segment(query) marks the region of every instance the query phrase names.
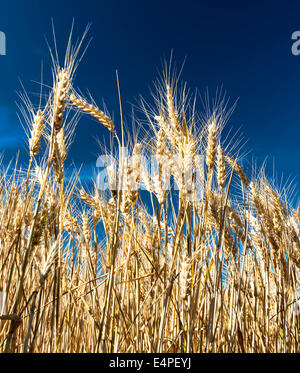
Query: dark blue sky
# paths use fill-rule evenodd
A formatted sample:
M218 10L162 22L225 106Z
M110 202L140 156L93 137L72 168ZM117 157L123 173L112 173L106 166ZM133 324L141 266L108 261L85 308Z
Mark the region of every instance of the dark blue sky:
M164 57L168 58L173 48L178 67L187 56L182 77L192 89L198 88L201 94L208 87L212 95L221 84L233 101L239 97L238 105L228 125L236 129L241 127L245 138L250 140L245 147L260 163L268 156L270 169L274 158L279 178L283 174L285 178L292 177L299 183L300 167L299 163L300 107L300 56L294 56L291 52L292 41L291 36L294 31L300 30L300 1L266 1L241 2L237 1L94 1L88 0L36 1L10 1L1 2L0 17L0 31L5 32L7 40L7 56L0 56L0 152L5 151L6 159L12 157L18 147L25 153L23 129L17 121L15 101L19 101L16 91L20 90L18 79L22 80L29 92L39 92L39 87L31 81L40 81L40 66L43 59L45 70L51 66L45 36L51 41L51 17L53 17L61 53L68 36L73 17L75 18L75 35L80 36L88 22L92 22L90 33L93 40L77 73L76 85L84 92L88 88L100 106L103 98L109 111L114 114L117 122L119 117L115 73L115 69L119 70L125 109L127 113L131 112L130 103L135 103L139 94L149 98L149 89L161 68L161 62ZM70 156L78 163L94 164L99 150L97 140L106 136L101 127L84 119L79 124Z

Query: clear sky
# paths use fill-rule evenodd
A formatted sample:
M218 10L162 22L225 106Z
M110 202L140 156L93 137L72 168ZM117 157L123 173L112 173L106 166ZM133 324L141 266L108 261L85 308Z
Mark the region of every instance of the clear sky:
M4 152L6 160L14 156L17 149L22 151L21 159L25 161L24 131L18 122L16 104L19 100L16 92L21 90L19 78L31 94L37 93L40 87L32 81L40 81L40 69L42 59L46 70L50 68L50 59L45 37L51 41L51 16L53 19L61 53L67 39L73 18L75 19L75 36L81 36L88 21L92 23L90 34L93 39L77 74L76 85L83 91L89 90L100 107L103 98L110 113L119 119L115 69L119 70L125 111L131 115L131 103L135 103L140 94L149 99L149 90L161 67L163 57L169 58L172 48L178 65L187 57L182 77L192 89L198 88L203 94L207 86L212 94L221 84L233 101L239 97L238 105L228 125L236 130L241 127L243 135L248 142L245 148L260 164L268 156L270 169L274 159L278 176L295 178L295 182L299 183L300 167L299 161L300 109L300 57L292 54L292 33L300 29L300 1L270 1L172 1L70 0L58 1L11 0L0 2L0 30L6 34L7 44L7 56L0 56L0 152ZM95 164L99 149L97 139L109 141L101 126L83 119L77 127L75 140L70 155L76 163ZM132 125L128 116L128 126Z

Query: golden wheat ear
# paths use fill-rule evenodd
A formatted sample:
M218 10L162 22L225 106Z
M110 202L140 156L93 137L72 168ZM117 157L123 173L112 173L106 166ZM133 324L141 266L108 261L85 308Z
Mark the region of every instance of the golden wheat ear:
M39 109L35 115L34 116L33 120L33 124L29 141L30 156L32 157L38 154L39 153L39 149L41 145L41 138L42 132L44 125L44 112Z
M206 153L206 163L210 171L214 168L216 154L217 146L216 142L217 140L217 124L216 122L213 118L208 129L208 135Z
M90 27L90 25L87 26L83 35L79 42L72 47L72 37L74 24L73 22L68 42L63 66L60 65L56 43L55 31L53 25L53 31L55 54L50 50L54 68L53 76L52 103L51 107L52 109L52 124L56 132L59 131L63 123L64 112L68 101L75 72L87 48L89 43L83 51L81 57L79 54Z
M226 182L226 168L224 154L223 150L220 145L219 145L217 149L217 181L220 188L223 188Z
M81 111L90 115L96 119L105 127L111 132L114 133L115 131L115 126L111 118L102 111L95 105L89 104L85 99L81 97L77 94L72 93L70 96L70 100L73 105L77 107Z
M229 156L225 155L225 160L232 168L238 175L244 185L248 188L249 184L246 174L243 169L237 162L237 160L235 160Z

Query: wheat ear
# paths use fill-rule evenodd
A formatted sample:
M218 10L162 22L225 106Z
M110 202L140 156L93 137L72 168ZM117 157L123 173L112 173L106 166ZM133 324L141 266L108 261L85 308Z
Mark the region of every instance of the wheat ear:
M81 97L78 97L71 93L70 97L70 101L81 110L97 119L97 120L111 132L115 132L115 127L113 122L105 113L95 106L90 104L85 100Z
M63 115L65 108L68 91L70 82L69 73L67 69L59 69L58 71L56 84L54 88L54 96L53 115L53 119L54 127L55 131L59 131L62 125L63 119Z
M240 178L243 184L248 188L249 184L248 179L244 171L241 166L237 164L236 160L235 160L228 156L225 156L225 159L228 164L234 169Z
M31 132L31 136L29 140L29 143L30 157L32 157L38 154L41 144L40 140L41 140L42 131L44 123L44 115L42 111L38 110L33 119L33 124Z
M206 163L209 169L209 170L213 169L215 160L216 152L216 139L217 127L215 121L212 121L212 122L209 127L208 132L208 138L206 152Z
M218 146L217 155L217 181L220 188L223 188L225 184L226 180L226 168L223 150L222 149L220 145Z

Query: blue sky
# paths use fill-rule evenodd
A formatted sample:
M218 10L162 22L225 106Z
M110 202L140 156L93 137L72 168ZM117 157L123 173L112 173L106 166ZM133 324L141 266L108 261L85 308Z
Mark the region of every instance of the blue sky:
M18 120L16 103L19 99L16 92L21 90L19 79L23 82L27 90L33 95L39 91L39 86L33 82L40 80L40 69L42 59L45 71L51 67L45 36L51 41L51 17L53 18L58 39L59 52L63 52L73 18L75 18L75 35L80 36L88 22L92 22L90 33L93 40L78 70L76 84L83 91L89 89L96 101L101 105L103 98L110 113L119 120L115 70L119 70L125 112L131 114L131 103L135 104L139 94L150 100L149 89L161 69L161 62L164 57L169 58L172 48L178 67L187 57L182 77L194 91L197 87L202 94L207 86L212 95L221 84L233 101L240 98L237 107L228 125L235 130L240 128L246 140L245 151L251 151L251 155L260 163L268 156L271 173L274 158L278 176L295 178L297 184L300 180L299 148L300 122L300 56L294 56L291 52L292 43L291 36L294 31L300 30L300 1L275 2L271 1L242 2L236 1L129 1L74 0L54 1L12 0L1 3L0 18L0 31L5 32L7 41L7 56L0 56L0 153L4 152L7 162L15 155L17 149L21 149L21 161L26 161L25 134ZM84 119L78 125L69 157L77 164L83 163L89 165L95 163L100 150L96 139L109 143L109 138L100 126ZM51 83L50 76L45 76L45 83ZM129 114L126 122L131 125Z

